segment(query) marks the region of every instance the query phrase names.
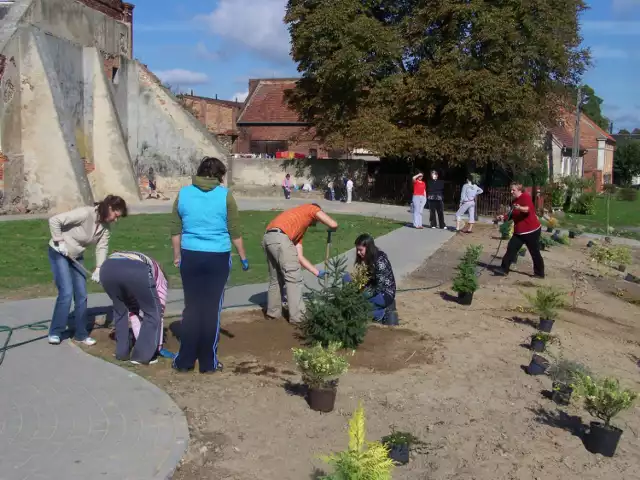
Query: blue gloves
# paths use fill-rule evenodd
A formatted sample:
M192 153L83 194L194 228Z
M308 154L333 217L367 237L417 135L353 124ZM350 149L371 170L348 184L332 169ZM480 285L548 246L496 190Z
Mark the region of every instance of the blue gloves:
M326 271L322 270L321 269L318 273L317 278L322 279L326 275Z
M248 271L249 269L249 263L247 259L242 260L241 258L242 270L244 271Z

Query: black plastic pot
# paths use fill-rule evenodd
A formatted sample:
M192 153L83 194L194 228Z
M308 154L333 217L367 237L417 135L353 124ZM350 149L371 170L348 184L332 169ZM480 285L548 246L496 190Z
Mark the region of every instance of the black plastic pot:
M613 457L616 451L620 439L623 432L621 429L612 426L606 427L602 422L591 422L589 434L585 438L584 443L588 451L595 454L600 454L607 457Z
M549 361L543 357L539 355L534 354L528 367L527 368L527 373L532 376L539 375L543 375L549 367Z
M473 296L473 292L459 292L458 295L458 303L461 305L470 305L472 304Z
M333 411L335 404L337 389L336 387L330 387L326 388L309 388L308 393L308 404L312 410L327 413Z
M542 340L536 339L532 339L531 342L531 350L535 351L536 352L543 352L545 349L545 342Z
M569 238L574 239L575 239L576 235L575 232L571 231L569 231Z
M554 324L554 320L540 318L538 330L539 329L541 332L550 333L552 329Z
M386 308L384 316L382 320L382 325L395 326L399 326L399 318L397 309L395 301L390 305Z
M621 265L623 264L619 265L617 269L621 272L625 272L626 270L626 265Z
M571 386L557 382L553 382L553 390L552 399L556 404L561 405L569 405L573 389Z
M551 227L547 227L546 231L548 232L546 233L551 233L553 232L553 228Z
M593 241L589 241L587 244L588 249L589 248L593 247L594 243Z
M636 276L629 273L625 276L625 281L628 281L633 283L640 284L640 277L636 277Z
M398 464L403 465L407 464L409 461L409 445L405 444L403 445L389 445L389 451L388 455L390 459L391 459Z

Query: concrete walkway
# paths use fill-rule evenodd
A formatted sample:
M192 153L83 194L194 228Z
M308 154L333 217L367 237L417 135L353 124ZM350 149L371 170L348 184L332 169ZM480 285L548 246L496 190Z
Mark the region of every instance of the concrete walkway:
M9 350L0 371L0 480L84 480L96 478L108 480L129 480L165 479L171 475L187 446L188 430L184 414L165 393L135 374L86 354L69 341L56 348L41 340ZM410 273L443 244L453 234L442 230L401 228L377 240L378 245L390 256L398 280ZM0 303L0 324L14 326L50 319L54 298ZM322 202L328 212L349 213L408 220L411 216L404 207ZM262 304L266 299L266 284L230 287L225 294L225 308ZM260 199L239 199L240 209L267 210L284 208L295 203ZM167 307L167 315L180 315L183 306L181 291L171 290ZM105 294L90 295L90 307L106 312L111 304ZM47 333L21 329L13 335L12 344L40 337ZM147 205L133 208L138 213L167 212L171 205ZM312 288L318 285L317 280L310 274L304 281ZM351 263L354 255L353 250L346 254Z

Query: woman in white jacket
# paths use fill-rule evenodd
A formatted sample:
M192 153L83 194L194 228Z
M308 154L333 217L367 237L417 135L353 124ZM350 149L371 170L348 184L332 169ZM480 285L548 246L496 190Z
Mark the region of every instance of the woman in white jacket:
M469 218L467 229L464 233L471 233L475 220L475 215L476 197L484 192L479 186L478 186L473 183L473 178L471 175L467 177L467 181L463 186L461 191L460 206L456 214L456 222L457 220L456 230L461 231L462 214L463 215L468 212Z
M74 325L69 325L70 329L75 331L74 339L90 346L96 343L87 333L87 291L85 274L71 259L83 265L83 255L87 246L96 244L96 268L91 278L98 283L100 267L107 257L110 234L110 224L127 215L127 204L121 197L110 195L93 206L83 207L53 216L49 220L51 239L49 243L48 256L58 293L50 326L48 339L50 344L57 345L61 343L61 336L67 326L72 300L74 304Z

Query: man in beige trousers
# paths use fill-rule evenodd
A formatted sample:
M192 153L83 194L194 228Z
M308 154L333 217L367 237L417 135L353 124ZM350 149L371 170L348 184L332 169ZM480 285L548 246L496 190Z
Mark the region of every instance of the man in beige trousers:
M330 217L316 204L305 204L285 211L276 217L267 227L263 239L262 245L267 257L269 272L268 304L266 313L267 317L275 319L282 315L282 283L286 288L290 323L299 323L303 321L305 308L302 296L303 286L302 267L321 279L326 273L318 269L303 256L302 240L309 226L314 225L319 221L334 231L338 226L337 222Z

